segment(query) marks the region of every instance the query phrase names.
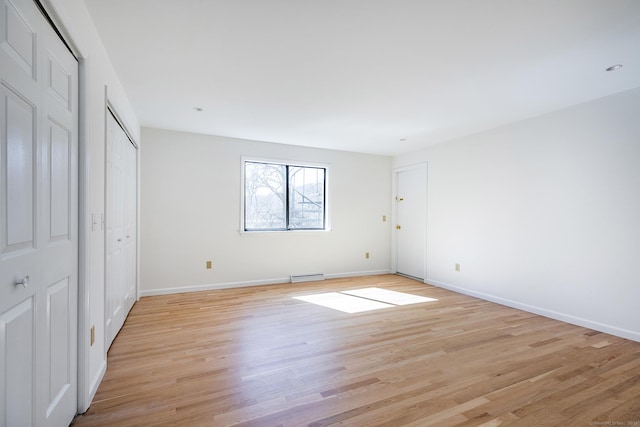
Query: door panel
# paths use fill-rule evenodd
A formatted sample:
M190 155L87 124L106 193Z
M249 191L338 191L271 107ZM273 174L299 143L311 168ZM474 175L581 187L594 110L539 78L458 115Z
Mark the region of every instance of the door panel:
M0 390L0 414L6 414L4 419L0 420L0 425L7 426L29 426L34 425L33 421L35 381L34 371L35 363L34 346L35 326L33 297L28 297L0 315L0 346L3 350L0 354L0 372L7 374Z
M70 160L72 157L71 131L50 120L49 123L49 149L50 157L49 166L51 183L49 187L50 195L50 232L49 241L64 240L69 240L70 214L70 194L72 174Z
M77 406L77 331L78 147L77 62L31 0L0 0L0 366L0 427L17 425L42 426L68 425L75 415Z
M39 17L37 11L29 7L17 9L13 2L4 0L2 5L5 12L2 16L2 22L3 26L6 30L2 32L3 38L2 42L8 54L12 57L16 64L22 68L29 76L36 80L37 43L36 33L33 28L39 25Z
M72 385L73 377L69 361L73 358L69 353L72 348L69 327L70 322L69 313L74 311L69 306L70 299L69 297L70 289L68 277L49 286L47 293L47 317L48 335L56 338L51 340L48 357L52 369L50 373L47 400L47 417L51 417L68 394ZM49 425L59 425L61 424L50 422Z
M6 130L2 134L2 150L1 155L3 172L2 176L1 201L2 212L7 214L1 216L2 225L1 250L2 255L7 255L14 252L35 247L35 219L36 197L35 187L36 179L34 168L36 148L35 115L35 106L7 87L3 84L1 91L2 103L2 129Z
M423 166L397 172L397 223L400 228L396 228L397 234L397 272L423 280L425 276L426 250L426 167Z
M72 109L73 78L72 72L68 70L51 55L48 55L48 66L47 70L50 96L58 102L65 109L71 113Z

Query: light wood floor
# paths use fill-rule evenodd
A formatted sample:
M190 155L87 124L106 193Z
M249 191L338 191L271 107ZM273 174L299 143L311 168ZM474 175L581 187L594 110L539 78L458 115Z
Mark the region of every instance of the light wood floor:
M164 425L208 426L400 426L553 425L574 426L607 425L640 426L640 343L634 342L447 291L396 275L378 276L149 297L138 301L108 355L108 371L87 414L77 417L73 425L145 426ZM292 296L373 286L430 297L439 301L353 314L348 314L296 300Z

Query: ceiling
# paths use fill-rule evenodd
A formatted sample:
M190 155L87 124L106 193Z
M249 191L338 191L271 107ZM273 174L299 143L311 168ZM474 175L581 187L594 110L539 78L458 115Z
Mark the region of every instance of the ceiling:
M143 126L298 145L389 155L396 155L640 86L640 0L627 0L233 0L84 0L89 10L118 75ZM625 66L616 72L605 72L606 67L619 63Z

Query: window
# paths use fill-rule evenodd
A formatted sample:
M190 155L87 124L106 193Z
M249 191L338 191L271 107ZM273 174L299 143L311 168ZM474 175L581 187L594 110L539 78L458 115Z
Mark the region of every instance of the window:
M326 167L294 165L253 161L244 161L244 231L310 230L324 230L326 226Z

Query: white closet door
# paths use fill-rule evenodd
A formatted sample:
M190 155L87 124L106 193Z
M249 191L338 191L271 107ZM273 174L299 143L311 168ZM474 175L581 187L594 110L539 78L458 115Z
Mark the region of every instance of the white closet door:
M120 213L123 209L121 188L122 174L121 145L118 132L118 125L112 115L108 113L107 120L106 153L106 173L107 177L106 188L106 213L105 217L106 229L106 256L105 287L105 331L108 348L120 328L119 321L123 311L119 289L122 285L121 259L122 255L122 228L119 224Z
M427 203L426 196L427 174L425 165L397 172L397 194L396 198L397 208L397 226L396 230L397 244L397 272L422 280L425 278L426 253L426 223Z
M123 230L124 232L123 245L124 267L124 307L126 314L130 311L136 299L137 271L137 159L137 149L130 142L123 132L124 160L124 184L125 182L124 195Z
M108 348L122 326L136 298L136 278L137 190L137 151L111 113L109 113L107 119L106 164L107 181L106 202L106 269L105 306L106 344Z
M75 415L77 406L77 257L78 220L77 131L78 123L77 62L31 0L0 0L0 303L0 426L53 426L68 425Z

